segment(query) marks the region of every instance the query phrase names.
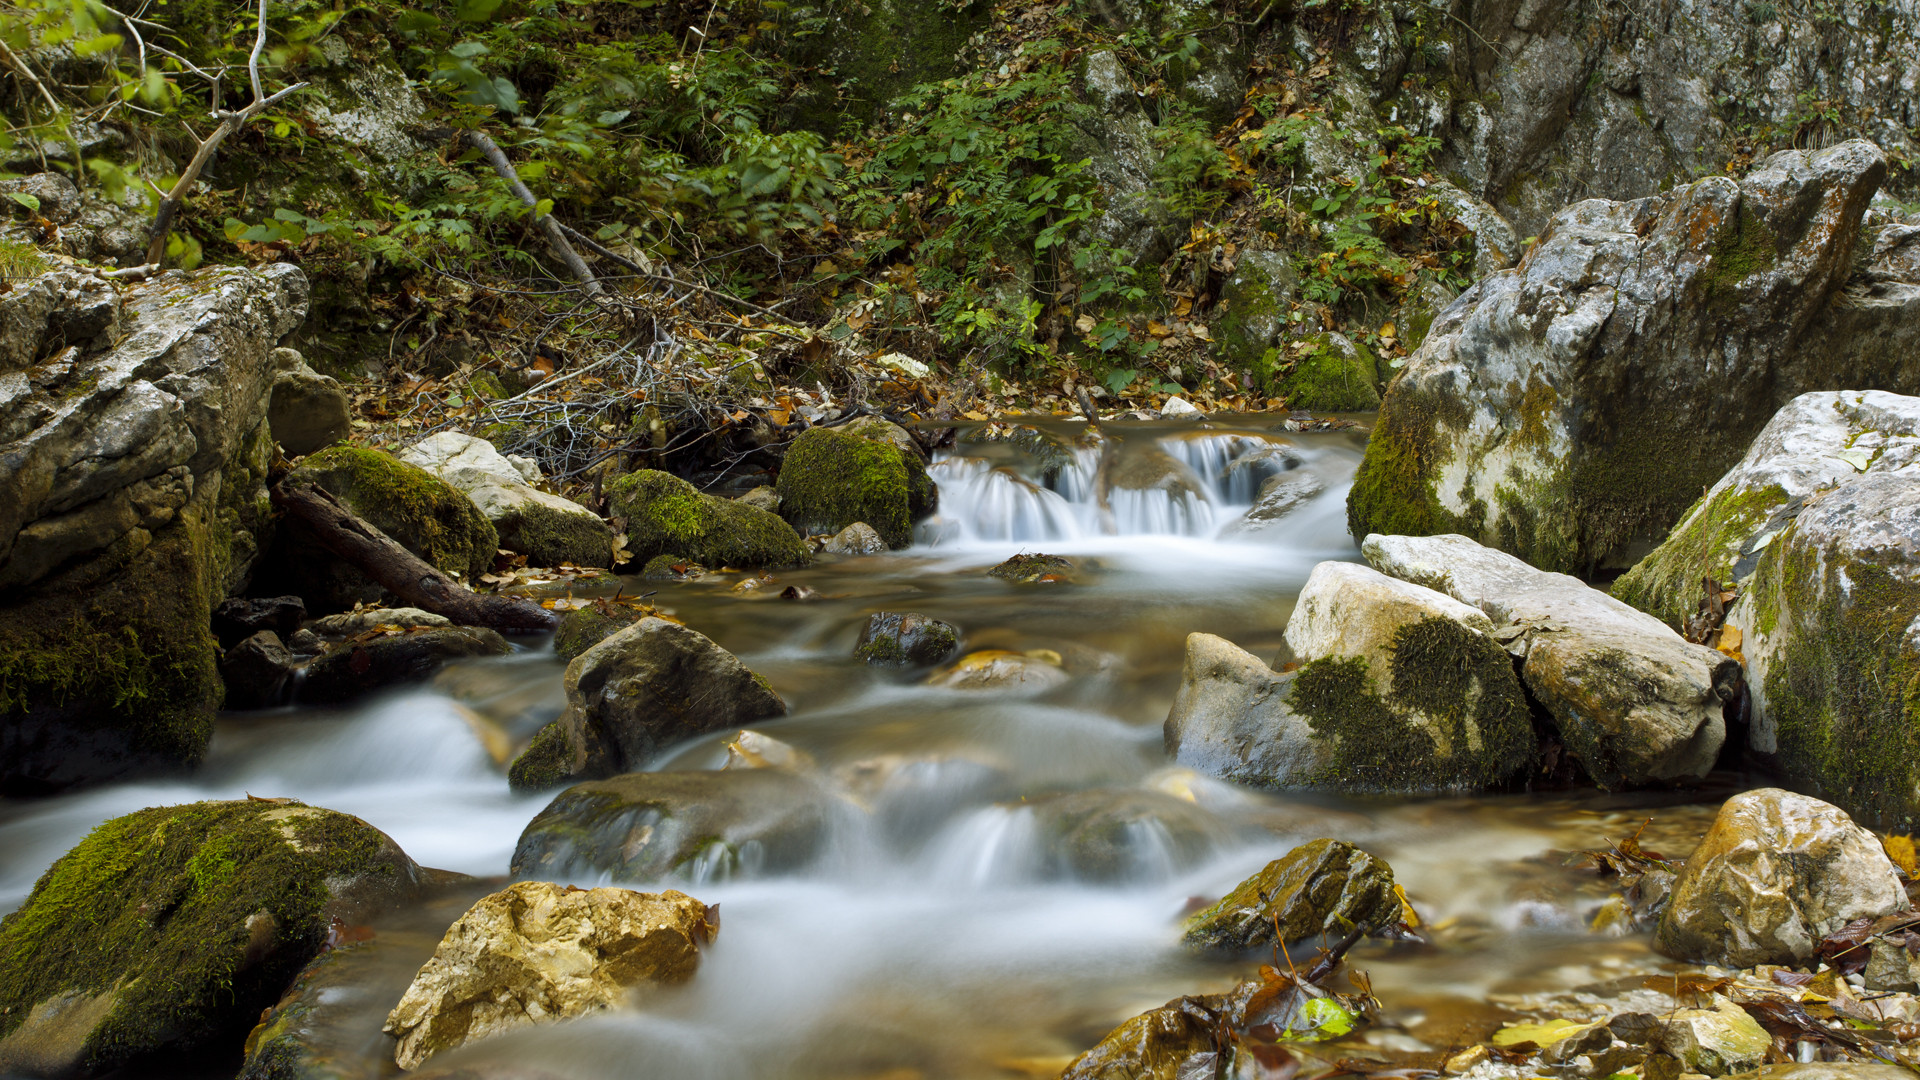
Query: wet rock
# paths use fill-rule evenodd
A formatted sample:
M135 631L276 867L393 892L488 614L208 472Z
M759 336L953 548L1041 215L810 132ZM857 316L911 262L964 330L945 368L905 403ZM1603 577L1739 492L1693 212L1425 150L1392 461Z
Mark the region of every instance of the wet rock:
M562 661L570 662L607 638L651 614L650 609L626 604L591 603L586 606L572 610L563 615L554 635L554 652Z
M1869 959L1862 973L1865 986L1868 990L1914 992L1920 976L1920 959L1908 950L1903 942L1892 942L1882 939L1872 941Z
M335 496L355 514L416 555L443 571L472 584L491 569L499 547L497 530L465 494L433 474L375 449L337 445L308 456L282 482L291 485L310 484ZM356 603L378 603L385 591L354 566L329 553L309 529L292 518L283 523L270 563L272 586L304 597L311 613L327 613L353 609Z
M270 630L284 638L299 630L305 617L305 603L296 595L253 599L229 598L215 607L212 618L212 627L222 646L228 648L262 630Z
M1300 469L1267 478L1259 490L1255 504L1244 514L1241 520L1230 525L1223 536L1252 536L1261 534L1328 489L1327 482L1314 470Z
M1689 643L1658 620L1571 577L1538 570L1512 556L1482 546L1464 536L1405 537L1369 535L1361 547L1369 563L1387 574L1438 590L1485 612L1509 651L1523 658L1522 678L1537 700L1551 713L1568 748L1597 783L1609 787L1702 777L1713 767L1725 739L1724 706L1738 696L1741 680L1740 664L1717 651Z
M686 580L700 577L710 572L707 568L691 560L675 554L661 554L645 562L641 575L644 580L665 581Z
M1874 391L1816 392L1796 397L1771 418L1741 459L1689 511L1665 541L1613 584L1611 594L1677 627L1698 611L1704 575L1727 587L1750 580L1765 552L1814 495L1855 482L1862 475L1902 472L1920 475L1920 398Z
M1759 1070L1737 1074L1743 1080L1910 1080L1912 1071L1901 1066L1874 1061L1870 1062L1820 1062L1766 1066Z
M855 522L826 540L819 549L822 553L837 555L870 555L883 553L890 549L877 532L863 522Z
M827 796L810 781L779 769L734 769L721 771L632 773L576 785L560 793L521 833L510 866L515 877L594 877L606 874L621 881L646 882L670 877L698 881L790 869L808 862L825 844L828 816Z
M429 962L423 966L387 1019L384 1031L398 1039L393 1058L404 1069L414 1069L436 1053L530 1024L550 1023L614 1007L635 987L676 985L692 978L700 962L700 950L718 930L717 915L697 899L672 891L651 895L613 887L583 889L544 882L520 882L480 900L449 928Z
M514 790L537 790L575 779L607 776L641 767L660 750L682 739L726 728L744 726L786 713L786 705L764 679L702 634L663 618L650 615L602 640L569 663L565 677L568 708L561 717L540 730L508 774Z
M0 793L46 792L136 772L189 766L203 755L221 697L218 644L209 627L217 603L247 586L270 526L265 482L273 448L266 429L274 341L301 321L307 305L307 279L291 264L254 270L232 268L166 275L121 294L95 277L57 274L19 281L0 299L0 508L0 680L9 688L0 715Z
M276 368L268 416L273 436L289 457L302 457L346 439L352 432L350 405L347 393L338 380L314 371L295 349L281 348L272 352Z
M287 685L298 665L293 655L272 630L263 630L228 648L221 662L221 673L225 691L225 706L230 709L255 709L276 706L283 700Z
M928 679L928 685L950 689L969 690L1009 690L1037 693L1062 685L1070 679L1059 654L1044 650L1021 653L1008 650L980 650L968 654L946 669L936 673Z
M783 517L800 530L837 532L859 521L868 524L891 548L903 548L911 544L913 524L934 512L938 494L917 449L904 450L892 438L878 438L843 430L813 428L796 437L783 460L777 486Z
M1338 938L1352 927L1373 929L1401 918L1391 866L1346 842L1322 838L1300 846L1241 883L1223 899L1188 919L1183 941L1195 948L1240 951L1265 947L1278 937L1289 945L1323 933Z
M799 773L813 773L818 765L812 756L790 744L750 729L743 729L736 737L727 743L727 760L722 766L722 770L741 769L776 768Z
M479 627L449 627L405 630L383 634L368 640L352 640L334 646L307 666L298 690L299 701L322 704L348 701L379 688L424 679L449 661L471 657L507 655L513 648L497 631Z
M330 638L349 638L372 630L388 627L407 629L452 627L453 623L444 616L413 607L381 608L368 608L327 616L314 620L309 628L317 634Z
M302 628L296 631L285 639L286 646L297 655L314 656L324 651L327 643L311 630Z
M1054 583L1068 580L1076 565L1068 558L1055 555L1022 553L1013 556L987 571L989 576L1016 583Z
M1288 700L1321 738L1334 742L1330 769L1312 782L1348 788L1387 790L1472 789L1499 782L1524 768L1532 758L1535 740L1524 693L1506 651L1492 638L1493 623L1479 610L1443 594L1356 564L1325 561L1314 568L1285 629L1288 645L1302 662Z
M1171 396L1161 406L1160 412L1163 419L1203 418L1206 414L1197 407L1178 396Z
M646 469L617 479L606 488L611 514L627 519L628 547L636 559L649 560L670 553L711 567L782 568L805 566L811 557L799 535L782 518L746 503L702 494L685 481L664 472Z
M780 509L780 499L777 489L768 485L763 485L752 489L736 498L737 502L778 515Z
M0 922L0 956L10 957L0 981L0 1072L33 1076L95 1076L138 1060L152 1067L179 1067L229 1050L265 1007L272 1003L298 970L324 947L331 921L363 922L370 914L410 899L424 874L388 837L357 818L284 800L251 799L148 809L109 820L53 865L21 908Z
M1668 956L1737 967L1768 963L1795 965L1808 963L1818 942L1854 919L1884 916L1904 907L1907 900L1897 873L1874 835L1854 824L1841 809L1812 798L1776 789L1762 789L1730 798L1682 871L1656 929L1655 947Z
M1126 498L1119 493L1157 493L1179 504L1191 506L1206 501L1206 486L1193 470L1172 456L1155 441L1137 440L1115 444L1103 456L1096 484L1102 505L1110 507L1115 500Z
M1217 1049L1222 1016L1237 1016L1258 984L1244 983L1232 993L1182 997L1126 1021L1067 1067L1060 1080L1177 1080L1223 1075L1230 1066L1231 1052Z
M1910 386L1910 347L1900 333L1822 331L1835 295L1847 281L1862 215L1886 173L1885 157L1871 143L1853 141L1823 150L1779 152L1739 181L1715 176L1634 202L1583 201L1558 212L1520 266L1488 276L1436 319L1427 338L1390 387L1348 502L1352 535L1465 533L1547 568L1574 572L1633 563L1741 455L1775 409L1810 390ZM1897 305L1858 316L1867 320L1895 318Z
M597 514L572 500L534 488L519 466L502 455L488 441L454 432L440 432L400 452L400 459L432 473L467 495L498 532L500 547L526 556L530 564L540 566L606 567L611 565L611 529Z
M950 624L916 613L881 612L870 616L863 629L854 655L870 665L883 666L933 665L944 661L958 647L959 631Z
M1681 1062L1686 1071L1714 1077L1761 1065L1772 1045L1772 1037L1739 1006L1722 997L1717 997L1713 1009L1680 1009L1670 1014L1657 1039L1657 1047Z
M1020 809L1032 815L1036 832L1046 853L1046 871L1093 882L1115 882L1147 878L1196 865L1231 837L1221 820L1190 801L1158 791L1129 788L1097 788L1023 802Z
M1333 740L1322 738L1291 702L1297 672L1277 673L1258 658L1218 636L1196 633L1188 635L1182 682L1162 731L1168 755L1180 764L1211 776L1268 789L1311 787L1333 769L1336 747Z

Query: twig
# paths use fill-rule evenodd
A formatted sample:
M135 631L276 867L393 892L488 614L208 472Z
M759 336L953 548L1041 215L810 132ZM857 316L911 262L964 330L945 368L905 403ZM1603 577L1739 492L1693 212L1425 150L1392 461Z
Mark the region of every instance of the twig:
M561 225L549 214L539 212L539 202L526 186L499 146L485 133L475 130L464 131L464 140L481 152L508 187L535 215L535 223L542 231L555 254L589 293L596 297L604 295L603 287L568 241Z
M60 124L61 108L46 86L4 41L0 39L0 53L17 73L26 79L38 90L50 109L50 121ZM77 189L85 191L85 164L82 158L82 149L69 124L61 124L63 134L74 158L74 182Z

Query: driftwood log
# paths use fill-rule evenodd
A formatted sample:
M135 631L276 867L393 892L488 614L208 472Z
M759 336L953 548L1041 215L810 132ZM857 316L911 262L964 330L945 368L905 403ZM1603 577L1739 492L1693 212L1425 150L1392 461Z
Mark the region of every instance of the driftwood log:
M445 617L455 623L511 631L551 630L559 622L555 613L528 599L478 593L462 585L351 512L330 493L311 485L281 485L272 489L273 502L309 527L324 548L355 566L408 604Z

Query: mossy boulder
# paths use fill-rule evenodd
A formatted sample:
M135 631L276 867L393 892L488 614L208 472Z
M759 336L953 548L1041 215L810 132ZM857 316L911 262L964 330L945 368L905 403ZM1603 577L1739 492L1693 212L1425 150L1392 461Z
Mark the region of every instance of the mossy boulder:
M789 18L822 18L819 32L793 40L785 61L817 70L819 77L802 82L801 92L789 101L790 125L814 130L832 139L880 121L898 98L917 85L935 83L962 73L959 59L972 35L988 27L989 6L978 2L932 7L909 0L879 0L864 4L835 0L821 0L791 9Z
M400 452L400 460L429 471L468 496L496 529L502 549L525 555L532 565L549 567L567 564L582 567L610 567L612 530L596 513L569 499L531 486L541 477L537 465L527 458L507 458L485 439L448 431L435 434Z
M1392 869L1387 863L1346 842L1321 838L1298 847L1241 883L1218 902L1188 918L1183 940L1193 949L1240 951L1270 946L1277 938L1289 946L1322 934L1337 938L1354 928L1370 931L1401 918Z
M430 564L471 583L490 570L500 542L497 530L467 495L425 470L377 450L336 445L308 457L281 482L291 485L310 484L334 495L354 513ZM356 602L376 602L385 592L355 567L329 554L307 528L290 520L281 531L281 544L272 557L275 590L301 595L315 614L351 609Z
M657 470L642 470L619 478L606 487L611 515L627 520L627 546L635 558L650 561L664 554L683 557L711 567L784 568L805 566L811 557L799 535L780 517L747 503L702 494L685 480Z
M606 638L652 614L651 609L641 606L599 600L567 612L556 629L553 642L555 654L563 661L570 662Z
M871 615L864 627L853 655L870 665L900 667L937 664L948 658L958 647L959 633L951 624L916 613L879 612Z
M1267 354L1279 344L1300 276L1291 255L1274 251L1243 252L1222 290L1223 312L1215 321L1213 332L1221 358L1234 369L1259 372L1263 362L1271 367Z
M159 1069L229 1052L262 1011L325 945L331 919L363 923L371 913L411 897L423 874L389 838L358 818L288 801L253 799L149 809L109 820L48 869L21 908L0 922L0 1072L47 1076L93 1076L131 1065Z
M1295 350L1291 368L1270 381L1270 392L1285 398L1289 408L1318 412L1372 411L1379 407L1377 360L1370 351L1341 334L1327 333L1306 340L1303 348Z
M835 533L859 521L868 524L894 549L910 545L914 523L935 511L937 491L918 455L888 441L834 429L814 428L799 436L786 453L777 482L782 515L799 530Z

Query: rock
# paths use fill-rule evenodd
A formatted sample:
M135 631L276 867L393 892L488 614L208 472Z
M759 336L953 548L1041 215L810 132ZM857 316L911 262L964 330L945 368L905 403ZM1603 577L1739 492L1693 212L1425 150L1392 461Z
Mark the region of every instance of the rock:
M496 529L465 494L424 470L377 450L348 446L334 446L307 457L281 482L291 485L311 484L336 496L350 510L414 554L447 573L471 583L491 570L499 544ZM330 554L307 527L294 520L286 521L270 560L273 586L304 597L311 613L337 612L380 600L385 591L352 565Z
M324 617L313 621L310 629L322 636L336 639L354 637L366 632L384 627L395 627L405 629L450 627L454 625L447 617L412 607L366 608Z
M350 700L384 686L420 681L450 661L469 657L507 655L513 648L499 633L486 627L456 627L415 629L386 633L365 641L355 640L336 645L307 666L297 697L306 703L336 703Z
M645 563L641 576L644 580L664 581L687 580L697 578L709 573L708 569L693 561L674 554L664 554L656 556Z
M949 667L929 677L927 685L949 689L970 690L1012 690L1034 694L1065 684L1069 677L1058 654L1045 650L1023 653L1004 650L980 650L966 655Z
M246 586L271 525L265 485L272 449L266 426L274 342L304 317L308 284L298 268L280 263L257 271L233 268L165 275L119 295L94 277L80 283L59 275L17 282L0 300L0 505L0 687L0 795L27 794L198 762L204 752L222 692L210 613L221 600ZM59 356L44 356L41 349L63 342Z
M1291 700L1298 672L1276 673L1257 657L1214 635L1195 633L1188 635L1182 682L1163 728L1166 752L1178 763L1205 774L1261 788L1282 789L1316 786L1334 771L1336 741L1321 737Z
M1287 316L1299 283L1299 272L1289 254L1273 251L1247 251L1240 256L1234 272L1226 280L1221 295L1225 311L1213 326L1221 358L1235 369L1260 375L1262 393L1275 389L1270 382L1278 359L1277 347L1287 326Z
M857 522L867 523L891 548L905 548L911 543L913 524L934 512L938 494L917 451L902 450L895 442L842 430L815 428L802 433L788 449L777 483L782 516L798 530L838 531Z
M870 665L898 667L939 664L957 649L960 634L951 624L916 613L881 612L870 616L863 628L854 656Z
M1535 741L1526 698L1507 652L1492 638L1493 625L1480 610L1440 593L1352 563L1322 562L1311 573L1286 627L1286 641L1302 663L1287 701L1305 717L1318 738L1333 742L1330 770L1313 782L1347 788L1404 791L1482 788L1510 777L1531 763Z
M526 556L535 566L609 567L612 563L612 530L597 514L573 501L531 486L521 469L485 440L450 431L431 435L400 453L400 459L432 473L467 495L498 532L500 547Z
M1814 495L1854 482L1861 475L1901 472L1920 475L1920 398L1871 391L1809 393L1794 399L1772 417L1739 462L1692 507L1662 544L1612 585L1611 594L1677 627L1696 612L1703 593L1702 576L1728 586L1750 580L1765 551Z
M1202 418L1206 413L1177 395L1168 398L1161 406L1160 412L1163 419Z
M1724 803L1713 825L1680 874L1656 929L1654 947L1670 957L1740 967L1770 963L1792 966L1808 964L1819 941L1853 920L1887 915L1906 906L1906 896L1896 870L1874 835L1854 824L1841 809L1809 797L1771 788L1740 794Z
M1163 449L1157 441L1136 440L1116 443L1103 456L1096 484L1102 506L1111 512L1114 503L1126 499L1121 493L1154 493L1162 495L1190 515L1199 504L1208 501L1205 484L1193 470Z
M273 354L276 370L268 416L272 435L290 457L301 457L345 440L352 432L350 403L346 391L338 380L314 371L294 349L275 349Z
M686 738L786 714L786 705L763 678L704 636L676 622L651 615L610 635L571 661L565 674L568 711L537 733L526 751L513 764L508 776L515 790L537 790L575 779L603 777L640 768L661 749Z
M226 707L230 709L254 709L272 707L282 702L287 684L298 666L292 654L273 630L262 630L228 649L221 662L221 673L226 695Z
M299 630L305 617L305 603L297 596L244 599L236 597L224 600L213 610L212 627L223 648L228 648L262 630L270 630L284 638Z
M1657 1038L1657 1047L1681 1062L1686 1071L1715 1077L1758 1066L1763 1062L1772 1046L1772 1037L1744 1010L1726 998L1716 995L1714 1009L1689 1008L1673 1011Z
M780 496L773 486L763 485L752 489L736 498L737 502L778 515L780 511Z
M734 769L721 771L632 773L576 785L560 793L523 831L512 858L511 871L516 877L610 877L621 881L647 882L673 875L693 882L796 868L812 858L826 842L827 798L812 782L780 769Z
M1821 1062L1767 1066L1755 1071L1736 1074L1742 1080L1910 1080L1913 1071L1901 1066L1874 1061L1866 1062Z
M822 553L838 555L868 555L881 554L889 550L887 544L876 531L862 522L855 522L826 540L819 549Z
M1022 553L1013 556L987 571L988 576L1011 582L1024 584L1043 583L1055 583L1068 580L1076 565L1067 557L1055 555Z
M563 661L570 662L600 642L652 613L646 608L624 603L594 603L566 612L556 629L553 642L556 656Z
M712 567L765 568L775 569L805 566L811 557L799 535L778 516L745 503L701 494L685 481L664 472L644 470L618 478L606 488L611 515L627 519L628 547L635 559L649 560L669 553Z
M1876 939L1872 942L1869 959L1862 973L1865 987L1870 990L1883 991L1914 992L1920 975L1920 963L1914 955L1908 951L1904 943L1891 942L1884 939Z
M1238 1017L1260 983L1248 981L1229 994L1182 997L1126 1021L1068 1066L1059 1080L1185 1080L1189 1078L1228 1075L1230 1053L1220 1051L1218 1037L1221 1017Z
M1725 738L1724 707L1738 697L1741 679L1739 663L1713 650L1688 643L1656 619L1572 578L1535 569L1515 557L1484 547L1461 535L1426 537L1368 536L1361 549L1371 565L1392 576L1436 589L1485 612L1510 651L1523 658L1522 679L1537 701L1551 713L1569 750L1597 783L1607 787L1702 777L1714 766Z
M1290 409L1316 412L1372 411L1380 407L1377 362L1370 352L1340 333L1328 332L1304 340L1293 350L1291 369L1270 382L1270 391L1285 398Z
M454 923L386 1020L385 1033L396 1037L395 1063L412 1070L437 1053L529 1024L550 1023L615 1007L636 986L680 984L693 977L699 965L700 950L718 930L718 915L698 900L678 892L647 894L611 887L583 889L544 882L519 882L480 900Z
M1154 790L1096 788L1022 802L1019 807L1033 816L1034 826L1045 851L1048 871L1090 882L1114 882L1154 878L1194 866L1219 849L1230 835L1220 820L1188 800Z
M1322 838L1300 846L1244 881L1218 902L1188 919L1183 941L1195 948L1242 951L1269 946L1278 934L1289 945L1323 934L1337 939L1353 926L1371 930L1401 918L1391 866L1350 844Z
M1810 390L1910 385L1909 349L1866 330L1906 308L1882 304L1857 316L1832 314L1834 297L1847 280L1862 215L1886 172L1885 158L1872 144L1856 141L1817 151L1777 153L1740 181L1715 176L1631 203L1580 202L1558 213L1520 266L1488 276L1442 314L1389 391L1348 501L1352 535L1464 533L1552 570L1631 565L1743 453L1766 418L1792 397ZM1833 318L1859 318L1857 333L1821 329Z
M307 961L324 949L331 921L357 923L414 895L423 873L388 837L357 818L284 800L251 799L148 809L110 820L97 828L46 873L22 907L0 924L0 1072L38 1076L95 1076L132 1063L177 1068L227 1052Z
M1267 478L1261 486L1255 503L1240 519L1222 532L1224 537L1260 535L1328 489L1327 483L1317 472L1307 469L1298 469Z
M809 754L790 744L750 729L743 729L727 745L727 759L721 769L778 768L800 773L811 773L817 771L817 761Z

